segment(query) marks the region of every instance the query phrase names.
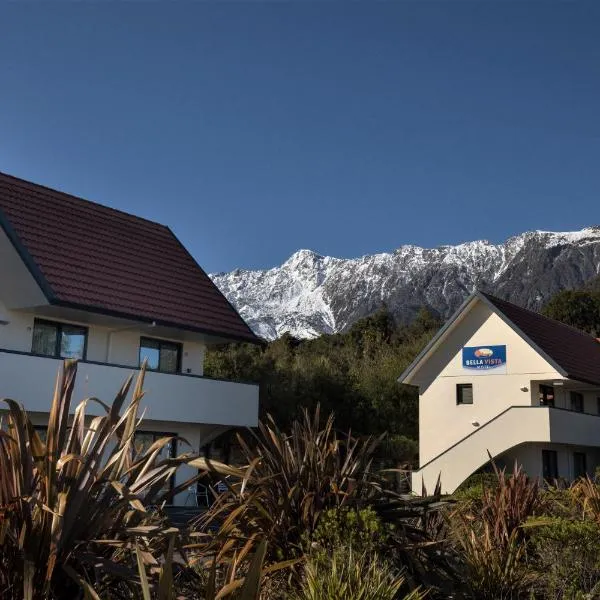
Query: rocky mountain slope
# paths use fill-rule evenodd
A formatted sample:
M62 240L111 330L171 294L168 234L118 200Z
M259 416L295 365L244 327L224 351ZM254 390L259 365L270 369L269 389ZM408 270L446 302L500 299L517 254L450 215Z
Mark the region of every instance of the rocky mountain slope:
M402 321L409 322L420 307L426 305L439 313L441 317L448 317L474 289L488 291L515 303L535 309L540 308L553 294L562 289L579 287L600 272L600 227L590 227L580 231L563 233L537 231L524 233L495 246L485 240L429 249L408 245L402 246L393 252L369 255L354 259L341 259L320 255L309 250L299 250L282 265L273 269L252 271L238 269L231 272L210 275L214 281L259 336L271 340L287 332L302 338L342 331L358 319L375 311L384 304Z

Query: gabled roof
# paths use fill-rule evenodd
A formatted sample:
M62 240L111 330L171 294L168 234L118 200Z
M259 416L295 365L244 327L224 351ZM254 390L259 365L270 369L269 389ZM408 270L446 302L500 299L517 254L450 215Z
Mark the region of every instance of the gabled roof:
M441 343L446 334L460 319L465 312L478 300L482 301L497 314L549 363L562 375L567 378L600 386L600 342L594 337L567 325L483 292L476 292L469 297L399 378L399 382L404 382L417 368L429 353Z
M0 224L51 304L75 308L189 330L237 340L257 341L256 336L168 227L98 204L0 173Z

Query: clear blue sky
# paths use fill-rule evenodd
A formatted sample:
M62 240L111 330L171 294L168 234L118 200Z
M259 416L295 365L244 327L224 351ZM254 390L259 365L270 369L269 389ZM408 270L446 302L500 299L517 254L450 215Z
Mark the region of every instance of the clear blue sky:
M483 238L496 242L526 229L573 229L600 222L600 2L509 1L297 2L20 2L0 4L0 170L169 224L207 271L269 267L280 263L300 247L345 258L393 248L405 243L433 246Z

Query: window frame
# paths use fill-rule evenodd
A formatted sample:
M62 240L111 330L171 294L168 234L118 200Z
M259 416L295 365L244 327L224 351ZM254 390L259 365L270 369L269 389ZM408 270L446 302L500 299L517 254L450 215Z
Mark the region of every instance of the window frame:
M539 387L538 398L540 406L546 406L554 408L555 406L555 390L554 386L545 384L540 384ZM550 389L552 392L552 397L551 401L547 401Z
M556 450L546 449L542 449L542 475L544 480L549 481L555 480L559 478L558 465L558 454ZM548 471L548 474L545 473Z
M456 385L456 402L457 406L460 405L474 405L474 398L473 383L460 383ZM471 402L465 402L463 392L466 388L471 390Z
M184 343L159 338L155 338L147 336L140 336L138 354L138 363L141 368L142 362L141 351L145 340L158 344L158 356L159 354L158 368L154 369L149 366L146 368L150 371L171 374L182 374L182 368L183 344ZM177 348L177 362L175 371L170 371L161 369L161 346L169 346Z
M80 329L84 332L84 341L82 357L76 360L87 360L87 356L89 332L89 328L85 326L69 322L55 321L47 319L35 317L32 330L31 347L31 354L38 356L42 356L50 358L56 358L65 360L70 357L63 357L61 351L61 345L63 329L68 327ZM36 324L55 327L57 332L54 353L53 355L34 352L33 348L35 331Z
M574 391L570 391L570 410L574 412L583 413L585 408L584 401L584 395L580 392ZM580 408L577 408L574 406L580 402Z
M573 475L575 480L581 477L585 477L587 474L587 456L585 452L575 451L573 454ZM582 459L583 471L578 474L576 467L578 459Z
M177 454L177 444L179 437L178 433L152 430L135 430L133 437L133 444L135 449L135 441L136 435L141 434L149 435L153 436L152 443L154 443L159 439L167 437L173 437L170 447L169 458L176 458ZM169 490L172 492L175 487L175 472L169 479ZM173 498L171 500L172 503Z

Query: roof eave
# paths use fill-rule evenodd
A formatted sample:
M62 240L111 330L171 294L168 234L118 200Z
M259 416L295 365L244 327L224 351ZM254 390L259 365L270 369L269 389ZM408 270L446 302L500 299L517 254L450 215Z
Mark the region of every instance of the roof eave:
M154 323L159 326L208 335L226 339L233 342L242 342L260 345L264 342L255 335L248 326L248 334L238 334L201 327L191 324L184 324L156 318L142 315L137 315L125 312L67 301L54 298L50 301L50 305L74 309L113 317L138 321L145 323Z
M422 361L429 353L441 340L449 330L453 327L457 320L465 311L474 300L480 296L479 292L474 292L469 296L453 314L438 332L398 378L396 382L411 385L411 379L419 365Z

